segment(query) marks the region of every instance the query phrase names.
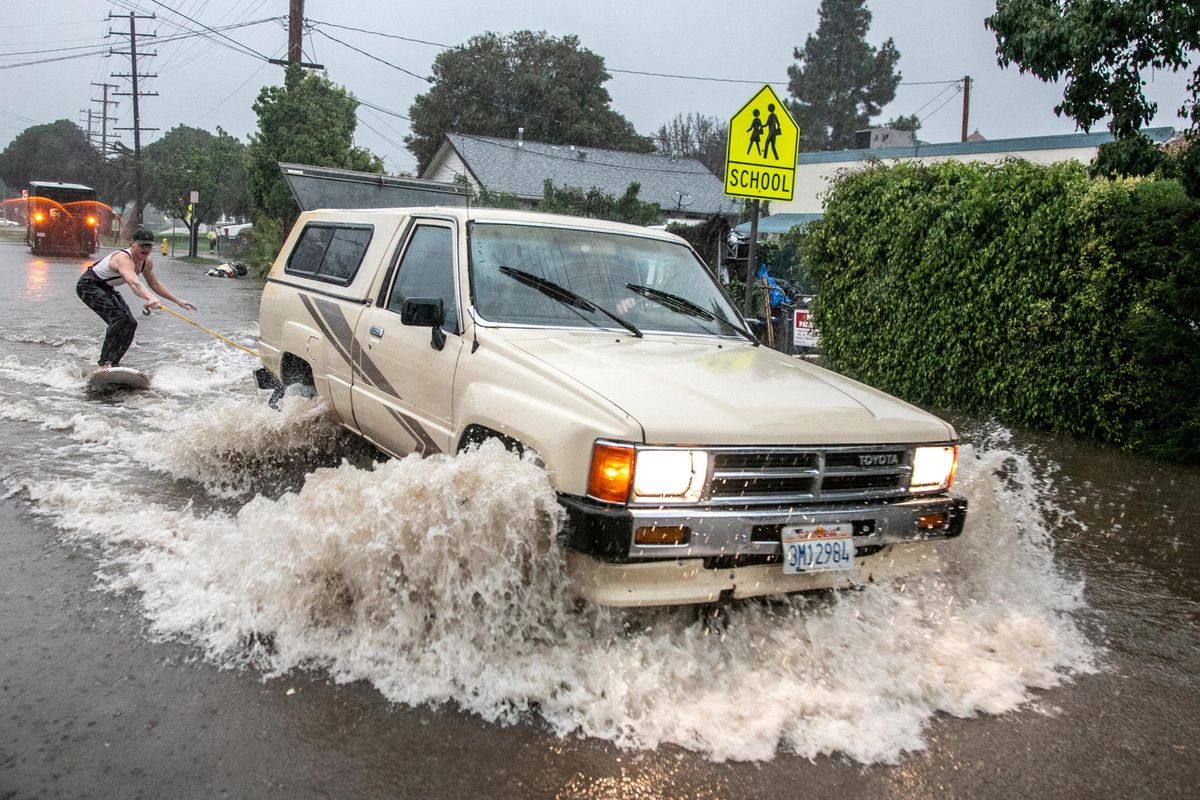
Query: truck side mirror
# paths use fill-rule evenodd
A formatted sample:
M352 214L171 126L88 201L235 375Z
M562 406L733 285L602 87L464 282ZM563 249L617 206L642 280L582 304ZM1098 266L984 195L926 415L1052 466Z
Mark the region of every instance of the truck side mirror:
M446 339L445 334L441 329L444 319L443 301L439 298L406 298L403 303L401 311L401 324L412 326L430 326L432 330L431 347L440 351L444 347Z

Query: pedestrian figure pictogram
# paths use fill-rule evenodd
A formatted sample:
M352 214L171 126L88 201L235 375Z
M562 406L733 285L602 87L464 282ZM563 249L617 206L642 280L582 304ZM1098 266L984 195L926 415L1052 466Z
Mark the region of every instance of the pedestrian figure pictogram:
M773 157L777 160L780 158L774 143L782 131L775 110L775 105L771 103L767 105L768 113L766 123L767 137L763 144L761 153L765 159L769 150L773 153Z
M748 155L752 149L761 156L760 140L763 129L763 124L759 117L759 112L756 108L753 112L753 117L750 128L746 131L751 134L750 139L750 143L746 151Z

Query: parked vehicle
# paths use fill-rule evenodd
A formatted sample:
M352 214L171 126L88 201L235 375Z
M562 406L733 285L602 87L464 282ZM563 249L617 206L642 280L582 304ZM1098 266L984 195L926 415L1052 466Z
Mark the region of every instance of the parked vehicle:
M489 438L537 454L567 511L562 540L577 592L599 603L615 606L702 603L720 599L844 586L890 577L920 566L937 545L962 533L967 501L949 493L957 460L957 435L951 426L924 411L844 377L759 345L707 267L685 241L671 234L595 220L488 209L406 208L302 213L269 273L261 304L261 387L307 386L325 400L343 424L393 455L453 453Z

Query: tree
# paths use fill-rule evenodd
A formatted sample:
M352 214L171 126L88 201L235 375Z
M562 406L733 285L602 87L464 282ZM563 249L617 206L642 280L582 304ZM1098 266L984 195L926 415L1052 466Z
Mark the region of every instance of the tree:
M519 31L506 36L488 32L472 38L465 45L440 53L433 62L432 89L416 98L409 110L412 133L404 138L409 150L416 156L419 170L427 167L441 145L446 132L513 138L522 127L526 138L540 142L649 152L653 147L650 139L638 135L630 122L610 107L610 96L602 84L610 78L601 56L580 47L577 36L552 37L544 32Z
M605 193L594 187L587 191L574 187L555 188L551 180L547 179L544 183L543 199L538 206L538 211L601 219L643 226L658 222L662 211L657 203L642 201L636 199L641 187L639 183L631 183L620 198Z
M245 188L245 147L218 127L216 136L201 129L180 125L144 149L143 157L148 185L146 198L171 216L182 220L193 235L189 255L195 256L195 227L201 223L211 224L224 214L242 214L248 211L249 203ZM199 200L189 216L190 194L197 191Z
M728 122L717 117L691 113L685 115L681 113L659 128L653 140L658 153L674 158L698 159L714 175L723 176L728 138Z
M790 100L789 107L800 130L801 148L806 151L844 149L853 148L855 132L869 126L870 120L880 114L883 106L892 101L901 76L895 69L899 54L891 37L876 51L865 39L872 17L863 0L822 0L816 34L807 37L804 47L793 50L797 64L788 67Z
M921 122L919 118L915 113L911 115L903 115L895 117L884 123L884 127L902 131L908 131L915 134L921 127Z
M55 122L31 127L17 135L0 156L0 177L9 185L18 189L26 187L31 180L53 181L91 185L97 176L100 157L81 128L69 120L63 119Z
M1178 180L1189 196L1200 198L1200 135L1194 134L1176 139L1163 146L1157 145L1143 134L1134 134L1100 145L1096 157L1088 169L1089 176L1107 178L1147 176Z
M305 72L298 64L287 67L284 86L263 87L253 107L258 116L258 132L251 136L246 151L246 179L252 205L257 212L283 221L285 234L299 210L277 164L283 162L383 173L382 161L371 152L353 145L357 103L353 96L321 75Z
M1144 135L1136 134L1102 144L1098 149L1097 156L1089 167L1089 176L1096 177L1147 176L1162 172L1168 161L1167 157L1157 145Z
M1072 119L1087 131L1094 123L1111 114L1110 130L1118 139L1134 134L1154 117L1158 106L1144 95L1144 69L1177 71L1188 68L1200 47L1200 17L1192 0L1017 0L998 0L996 11L984 24L996 34L998 62L1003 67L1015 62L1021 73L1030 72L1045 81L1067 80L1062 102L1054 108L1056 114ZM1192 72L1187 96L1177 113L1191 119L1193 127L1200 125L1200 106L1196 106L1200 88L1200 66Z

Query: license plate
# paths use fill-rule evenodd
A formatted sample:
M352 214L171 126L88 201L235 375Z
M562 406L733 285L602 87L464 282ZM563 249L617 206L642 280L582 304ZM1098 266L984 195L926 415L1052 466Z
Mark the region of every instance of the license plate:
M852 525L848 523L790 526L782 529L782 540L784 560L784 574L850 570L853 566L854 550Z

